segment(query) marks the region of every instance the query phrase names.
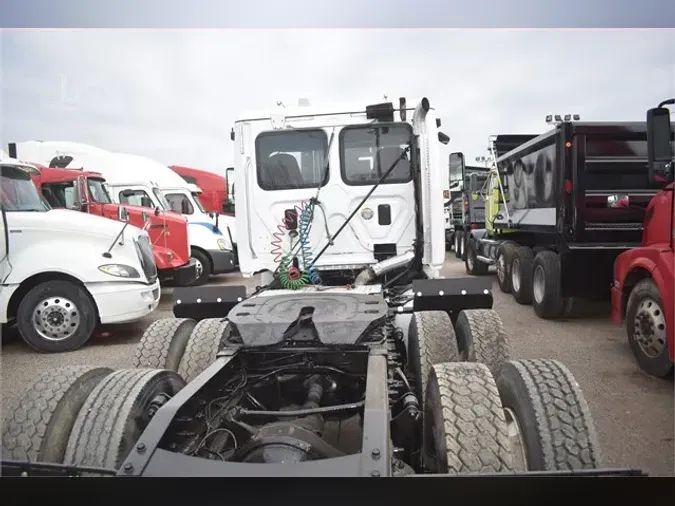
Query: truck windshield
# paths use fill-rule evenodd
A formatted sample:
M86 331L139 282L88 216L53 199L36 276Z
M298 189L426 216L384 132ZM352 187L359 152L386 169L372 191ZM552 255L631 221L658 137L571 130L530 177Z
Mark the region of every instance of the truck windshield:
M111 204L112 201L108 192L105 186L105 181L98 179L88 178L87 181L88 189L91 197L94 202L102 204Z
M380 179L402 154L410 142L412 134L411 126L406 123L400 123L391 125L362 125L345 127L340 133L340 151L342 180L349 185L372 185L377 183ZM406 183L412 180L409 157L405 154L382 184Z
M9 165L2 165L0 168L0 203L6 212L41 212L48 211L50 208L46 201L42 198L34 185L28 172L18 167Z

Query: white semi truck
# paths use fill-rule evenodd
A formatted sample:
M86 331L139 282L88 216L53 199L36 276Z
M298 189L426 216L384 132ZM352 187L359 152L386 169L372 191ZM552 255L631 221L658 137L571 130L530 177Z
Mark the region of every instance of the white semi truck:
M84 345L91 338L97 324L110 324L131 322L142 318L156 309L160 298L160 288L151 245L147 232L133 226L93 215L64 209L52 209L40 195L30 178L36 167L8 158L1 158L0 163L0 200L2 217L0 224L0 324L16 323L21 336L28 345L41 352L61 352L74 350Z

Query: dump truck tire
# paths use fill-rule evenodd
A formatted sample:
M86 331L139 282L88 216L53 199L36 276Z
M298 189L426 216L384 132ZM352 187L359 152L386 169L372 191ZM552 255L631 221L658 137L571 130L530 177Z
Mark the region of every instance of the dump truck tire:
M164 318L155 321L147 328L136 347L134 367L139 368L149 368L166 369L177 372L180 363L192 331L197 324L195 320L187 318Z
M2 440L2 452L3 458L10 460L62 463L70 434L80 410L90 393L113 370L105 367L67 366L45 372L27 389L14 406L10 408L4 422Z
M506 294L511 293L511 265L513 254L518 245L512 242L504 242L498 249L496 261L497 277L498 284L501 291Z
M410 323L408 341L408 368L414 378L414 391L420 404L423 404L429 373L433 364L459 361L459 355L456 335L450 318L445 311L420 311L414 313Z
M600 446L590 411L581 389L570 371L558 361L547 359L516 360L506 363L495 377L501 400L509 423L515 423L520 443L514 445L514 456L518 451L515 447L519 445L523 463L528 470L537 471L590 469L601 467Z
M431 369L425 398L423 422L423 456L425 467L434 473L447 473L451 474L508 472L513 470L513 461L505 417L497 388L492 375L483 363L436 363Z
M461 243L462 245L463 237L463 232L461 231L457 231L454 236L454 247L455 257L459 259L461 258L462 250Z
M531 248L524 246L519 246L513 253L511 265L511 292L514 298L519 304L526 305L530 304L532 300L532 274L534 258L534 254Z
M566 304L561 292L561 278L560 259L558 254L552 251L545 250L537 253L533 261L532 294L532 302L533 308L538 317L544 319L550 319L562 317L565 311Z
M217 353L224 347L229 336L229 322L221 318L210 318L199 321L192 331L178 369L179 374L184 378L186 382L190 382L216 360Z
M153 416L151 409L154 399L161 395L172 397L186 384L175 372L157 369L121 369L106 376L89 395L78 415L69 439L64 460L64 464L119 469Z
M467 274L476 276L488 274L489 265L477 259L477 247L473 238L469 237L466 240L465 269Z
M459 314L455 328L461 360L471 362L478 362L487 365L492 373L496 374L504 363L511 359L509 339L504 329L502 321L497 312L491 309L474 309L472 310L463 310Z

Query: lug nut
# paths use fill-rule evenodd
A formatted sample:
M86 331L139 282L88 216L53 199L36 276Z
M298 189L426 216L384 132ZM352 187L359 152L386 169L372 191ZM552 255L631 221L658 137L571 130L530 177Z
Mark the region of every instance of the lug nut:
M128 463L124 465L124 468L123 468L126 473L130 473L132 472L134 468L132 464L130 463Z

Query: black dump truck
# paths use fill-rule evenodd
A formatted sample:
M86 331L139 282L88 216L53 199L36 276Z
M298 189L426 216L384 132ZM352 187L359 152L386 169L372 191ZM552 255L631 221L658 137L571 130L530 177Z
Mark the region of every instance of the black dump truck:
M532 304L539 318L554 318L564 316L573 298L609 297L614 260L620 253L640 244L645 210L650 200L666 183L649 176L646 122L607 123L565 121L542 135L498 135L493 138L492 149L495 160L486 188L486 224L484 228L470 231L466 246L466 271L473 275L486 274L489 265L496 265L499 286L503 293L512 293L518 304Z
M484 189L489 173L489 168L477 166L465 166L463 152L450 153L450 175L450 200L445 204L449 209L450 232L446 238L447 244L452 246L457 258L465 259L465 239L468 235L467 231L474 229L480 229L485 227L485 198Z

